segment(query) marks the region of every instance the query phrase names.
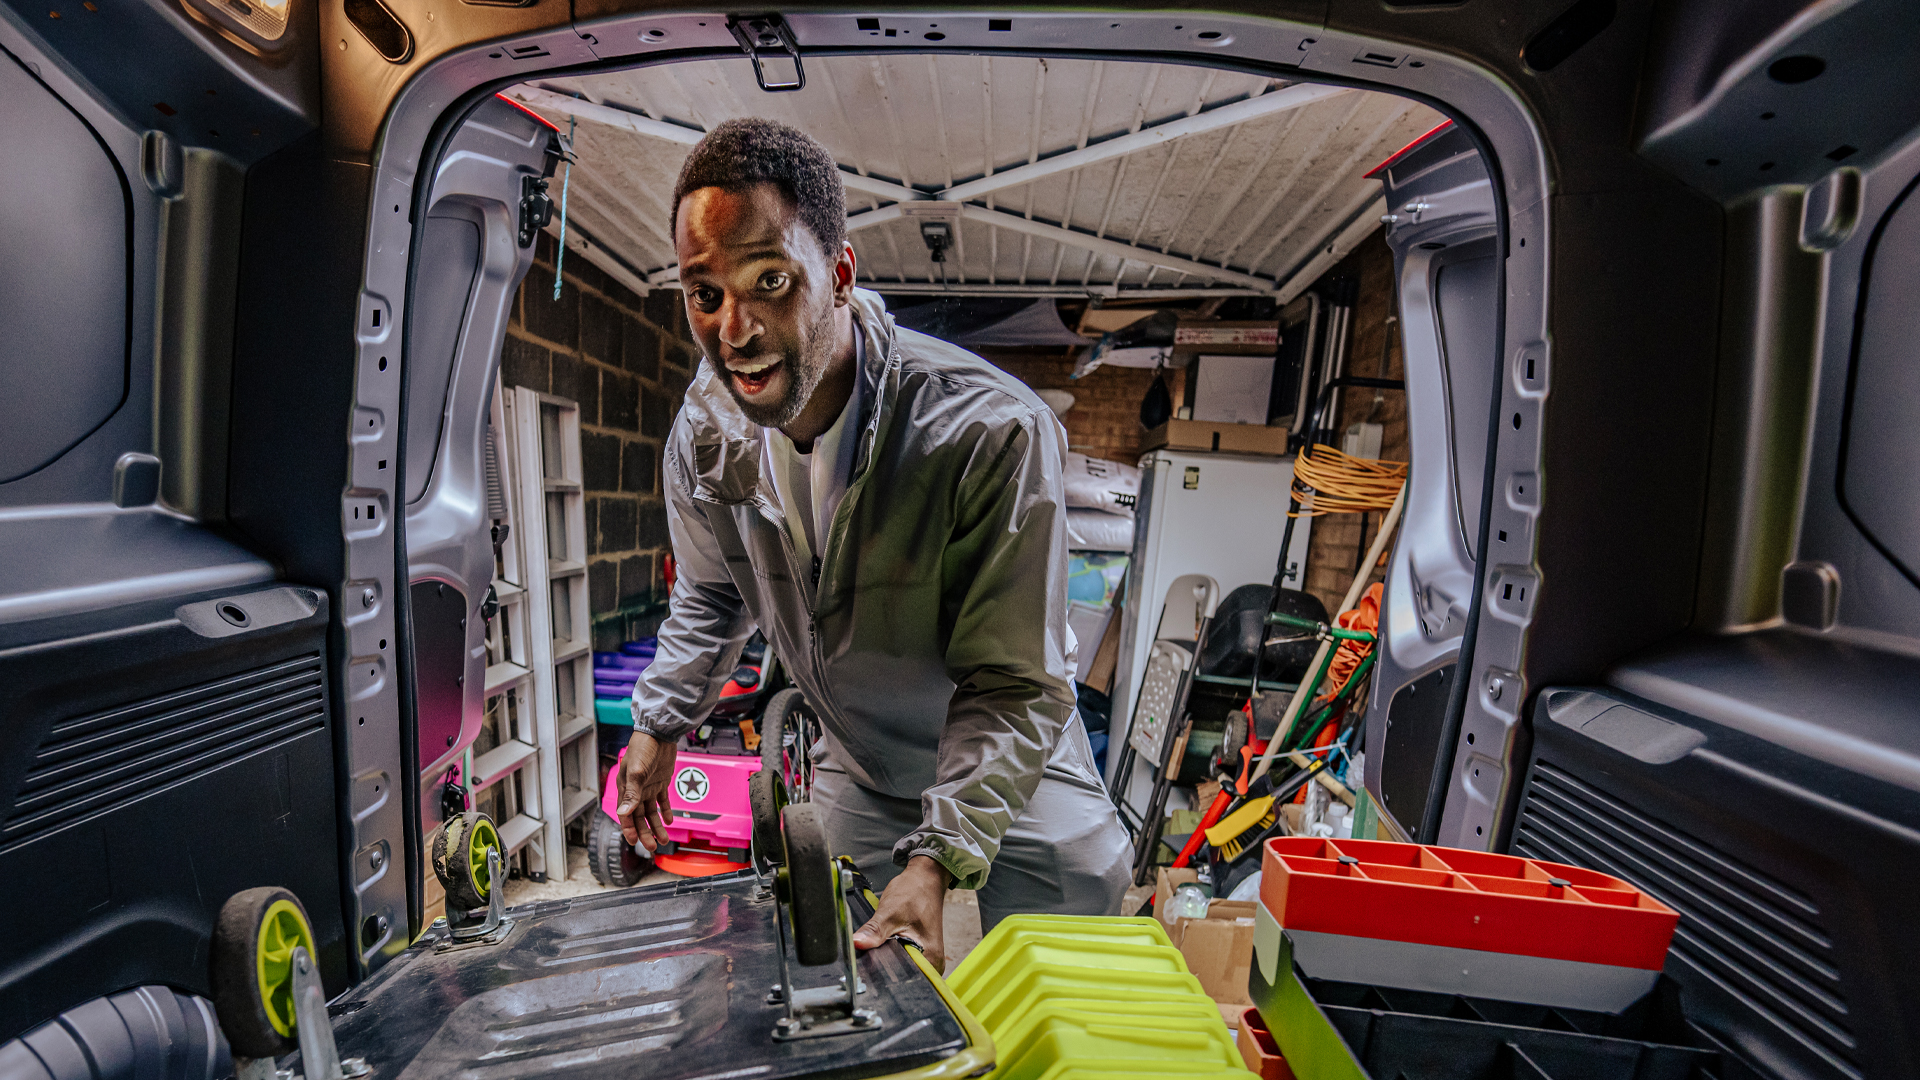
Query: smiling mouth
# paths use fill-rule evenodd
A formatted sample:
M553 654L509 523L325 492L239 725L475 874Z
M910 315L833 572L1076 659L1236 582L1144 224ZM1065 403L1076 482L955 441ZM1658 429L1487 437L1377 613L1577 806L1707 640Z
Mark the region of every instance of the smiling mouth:
M782 361L775 360L757 364L747 364L739 368L729 367L729 376L732 380L736 389L745 397L756 397L766 389L773 375L783 367Z

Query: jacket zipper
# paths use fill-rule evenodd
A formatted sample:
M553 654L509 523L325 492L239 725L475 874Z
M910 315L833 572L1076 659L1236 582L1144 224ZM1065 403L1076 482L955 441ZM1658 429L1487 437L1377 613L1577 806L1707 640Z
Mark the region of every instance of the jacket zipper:
M825 691L827 681L824 676L824 657L818 639L814 591L818 584L821 561L817 555L812 558L811 585L800 585L803 580L785 514L780 512L776 530L780 537L782 550L794 582L799 585L807 620L809 662L814 683ZM837 710L830 701L812 703L823 712L831 712L837 717ZM772 507L763 497L755 499L764 516Z

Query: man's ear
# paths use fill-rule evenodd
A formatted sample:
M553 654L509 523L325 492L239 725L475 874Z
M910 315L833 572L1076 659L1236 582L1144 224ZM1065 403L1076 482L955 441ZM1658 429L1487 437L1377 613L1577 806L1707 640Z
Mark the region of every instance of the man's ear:
M850 242L843 242L843 246L834 268L834 300L836 308L851 303L856 276L856 257Z

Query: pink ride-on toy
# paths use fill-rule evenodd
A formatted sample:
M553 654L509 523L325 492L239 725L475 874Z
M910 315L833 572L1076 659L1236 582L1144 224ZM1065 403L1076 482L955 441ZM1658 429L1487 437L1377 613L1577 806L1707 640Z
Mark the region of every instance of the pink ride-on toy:
M743 869L750 865L753 822L748 779L768 763L779 767L793 798L802 800L810 789L811 764L806 755L814 739L815 723L797 688L787 688L772 695L757 721L742 714L742 710L717 708L708 721L680 740L669 798L675 817L668 827L669 844L650 860L661 869L683 876L700 877ZM626 843L615 815L620 798L621 767L617 766L607 775L599 815L595 815L588 834L589 863L595 878L605 885L628 886L637 883L649 864L644 851ZM759 739L758 731L783 732L779 744ZM755 728L755 749L747 749L747 727Z

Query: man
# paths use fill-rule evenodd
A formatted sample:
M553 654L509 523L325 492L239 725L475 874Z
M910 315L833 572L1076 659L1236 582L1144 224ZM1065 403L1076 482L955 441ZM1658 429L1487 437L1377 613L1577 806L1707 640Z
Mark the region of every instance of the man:
M830 843L885 890L875 916L855 934L862 949L904 935L941 964L944 890L977 887L985 926L1018 911L1113 914L1128 883L1127 843L1097 776L1073 706L1073 640L1066 624L1066 561L1061 470L1065 430L1030 389L965 350L895 326L878 295L857 289L839 169L824 149L800 131L764 120L732 120L715 127L686 160L673 195L672 227L690 326L706 355L666 445L663 473L677 574L656 657L637 685L619 815L627 840L652 848L665 838L676 739L706 717L756 623L822 722L813 799L823 807Z

